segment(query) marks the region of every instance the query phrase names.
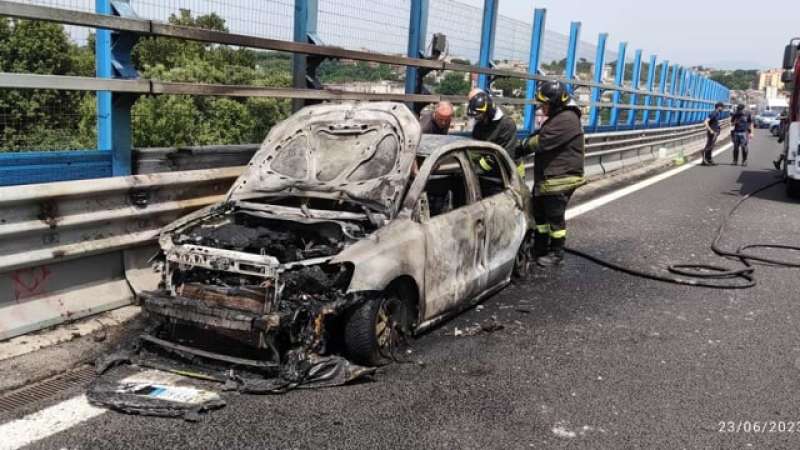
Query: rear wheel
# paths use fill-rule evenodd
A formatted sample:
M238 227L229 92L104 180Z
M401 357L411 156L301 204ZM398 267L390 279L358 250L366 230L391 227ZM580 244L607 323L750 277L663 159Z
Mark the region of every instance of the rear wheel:
M788 196L796 199L800 199L800 181L791 179L786 179L786 191Z
M407 304L395 294L388 294L384 296L366 301L352 310L347 318L344 333L346 353L350 359L357 363L372 366L386 365L396 359L396 352L401 348L405 341L405 337L410 331L409 309Z

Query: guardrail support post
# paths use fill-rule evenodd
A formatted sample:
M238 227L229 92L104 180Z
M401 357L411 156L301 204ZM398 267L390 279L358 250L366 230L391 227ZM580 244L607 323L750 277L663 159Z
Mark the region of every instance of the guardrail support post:
M614 84L619 88L623 87L625 67L625 62L627 43L625 42L620 42L618 50L615 78ZM619 117L619 110L618 106L620 102L621 92L616 90L613 95L613 105L610 116L610 124L613 129L617 128Z
M647 80L646 79L647 91L652 93L654 89L655 78L656 68L656 55L652 55L649 60ZM645 109L643 113L643 124L644 128L649 128L650 116L650 109ZM651 107L651 96L645 96L644 102L644 106Z
M479 59L479 66L485 68L490 68L492 64L494 45L495 32L498 13L498 6L499 0L484 0L483 18ZM485 74L479 74L478 81L478 86L485 91L489 92L491 81L490 76Z
M672 72L670 83L669 92L671 96L675 96L677 91L677 76L681 66L673 65L671 74ZM667 111L665 120L666 126L671 126L675 116L676 116L676 112L671 110ZM677 103L674 99L670 98L668 103L670 108L676 107Z
M566 58L565 77L570 80L575 79L576 65L576 58L581 26L581 22L571 22L569 39ZM571 84L567 84L566 88L569 93L572 94L574 90L574 86Z
M631 89L638 90L640 86L641 77L642 49L636 49L635 54L631 83ZM634 108L628 110L627 127L630 129L636 129L636 121L638 110ZM638 95L634 93L630 97L630 105L636 107L638 100Z
M599 33L594 68L594 74L593 81L599 84L603 84L603 74L605 62L605 54L608 35L607 33ZM591 101L589 123L588 123L590 131L596 131L599 123L600 110L596 104L601 100L601 88L593 87L591 91Z
M539 71L541 52L545 28L546 9L535 9L531 38L528 71L529 75L536 75ZM528 103L534 99L537 86L537 81L528 79L526 83L526 104L524 110L524 128L528 133L532 133L535 129L535 105Z
M111 176L123 176L132 174L132 147L131 109L136 97L129 94L116 94L106 91L97 91L97 144L98 150L111 152ZM139 37L131 33L111 32L110 30L96 29L96 74L98 78L138 78L138 74L131 62L131 51ZM96 13L126 17L136 17L127 0L95 0Z
M411 0L407 56L411 58L425 58L425 45L427 33L428 12L429 0ZM423 93L423 72L417 68L409 66L406 70L405 91L406 94L419 94ZM417 106L425 107L420 105L413 104L413 109L418 112Z
M679 75L677 91L676 91L678 96L683 96L685 91L684 89L685 85L686 77L686 70L682 66L679 70ZM682 111L676 111L673 124L677 126L681 124ZM682 100L677 100L676 102L677 108L682 108L685 102Z
M666 60L661 63L661 70L659 82L658 93L664 95L666 92L666 80L668 75L669 63L670 61ZM655 126L659 128L662 124L663 113L661 109L658 109L655 114ZM658 97L656 101L657 107L662 108L660 107L665 106L664 97Z
M318 0L294 0L294 16L293 41L301 43L314 43L312 37L315 37L317 32ZM308 75L309 63L309 56L302 54L294 53L292 57L293 61L293 87L297 89L305 89L309 88L309 79ZM292 99L293 111L297 111L306 105L306 101L302 99Z

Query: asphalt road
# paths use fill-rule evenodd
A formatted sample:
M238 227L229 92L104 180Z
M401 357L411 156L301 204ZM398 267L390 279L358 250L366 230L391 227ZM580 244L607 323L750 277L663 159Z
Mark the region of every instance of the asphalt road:
M716 290L669 285L616 273L571 256L563 269L537 272L527 283L513 285L484 303L413 342L412 358L424 364L399 364L388 367L372 381L339 388L291 392L281 396L226 396L229 405L194 424L172 419L130 416L109 412L34 444L31 448L459 448L463 449L580 447L585 448L799 448L800 439L800 345L800 270L769 267L757 268L758 287L748 291ZM774 139L761 131L754 142L749 167L729 166L730 152L720 155L716 167L696 167L574 219L569 224L569 245L636 267L659 270L668 264L689 261L721 263L707 248L720 220L741 194L775 179L771 161L779 151ZM758 195L742 207L722 245L729 248L752 242L800 244L800 203L787 199L780 186ZM504 329L475 336L454 336L454 331L488 319L494 314ZM753 422L767 423L763 433L752 433ZM734 432L719 432L730 421L734 422Z

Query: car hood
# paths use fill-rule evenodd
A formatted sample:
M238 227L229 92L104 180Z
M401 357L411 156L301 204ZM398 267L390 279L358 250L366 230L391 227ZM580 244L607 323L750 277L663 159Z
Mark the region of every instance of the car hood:
M421 136L421 129L415 117L405 105L398 103L382 102L378 103L356 103L317 105L304 108L272 129L244 172L229 191L228 201L243 200L267 194L343 199L363 204L370 209L393 216L398 208L409 177Z

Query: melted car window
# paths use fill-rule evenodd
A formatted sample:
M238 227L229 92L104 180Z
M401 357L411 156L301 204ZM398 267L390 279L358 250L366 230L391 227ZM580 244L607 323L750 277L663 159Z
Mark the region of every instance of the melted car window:
M363 162L352 175L347 178L351 181L360 181L367 180L383 176L389 173L394 166L397 158L398 148L398 144L394 135L386 135L377 145L374 155L369 159Z
M297 179L303 179L307 178L308 168L307 151L308 147L305 135L297 135L292 139L280 148L276 150L276 155L270 166L272 170L280 174Z

